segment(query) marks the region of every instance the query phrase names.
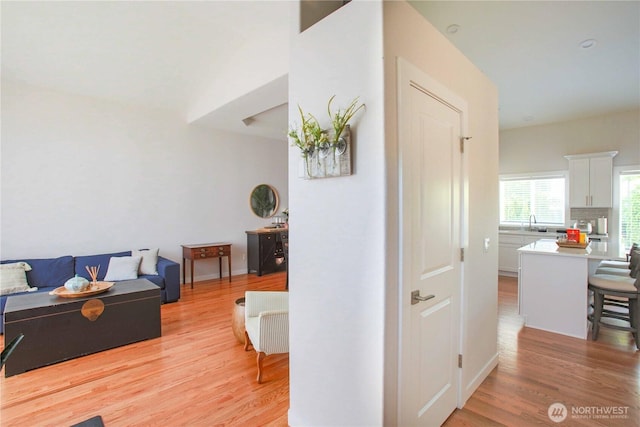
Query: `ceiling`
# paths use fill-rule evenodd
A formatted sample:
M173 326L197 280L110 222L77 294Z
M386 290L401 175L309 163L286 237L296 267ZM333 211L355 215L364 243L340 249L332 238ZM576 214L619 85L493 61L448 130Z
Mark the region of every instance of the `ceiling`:
M640 1L416 1L411 3L442 33L497 85L499 91L500 129L506 129L567 120L640 107ZM584 49L580 44L587 40L595 40L592 48ZM453 25L458 25L454 34L446 30Z
M195 107L206 103L201 98L217 83L224 88L234 86L228 80L229 75L235 75L241 82L251 80L251 73L260 73L260 67L250 70L229 70L230 65L238 62L239 52L255 50L258 43L274 38L274 30L288 34L290 3L278 1L11 1L1 0L1 29L2 79L18 80L35 86L76 94L101 98L127 104L174 111L187 120ZM287 125L286 109L283 117L274 120L273 113L265 113L267 119L256 120L251 126L246 126L241 120L287 101L286 85L277 102L258 112L247 107L248 100L235 99L219 109L220 115L202 119L203 124L223 122L220 126L224 128L229 115L235 114L239 117L227 129L254 134L276 135L284 139ZM271 49L288 53L289 45L280 43ZM283 122L276 134L272 129L275 121ZM270 92L268 88L255 96L266 97ZM265 103L259 100L254 105Z
M263 39L275 29L289 29L289 5L287 1L63 2L1 2L2 78L22 81L36 86L142 106L172 110L186 118L193 105L201 101L201 95L221 75L229 75L229 67L237 53ZM498 2L417 1L410 2L498 86L500 101L500 127L504 129L566 120L640 107L640 2L526 1ZM287 125L286 86L280 78L275 86L253 89L202 117L201 123L235 131L284 139ZM262 105L261 110L248 114L239 105ZM596 41L592 48L584 49L579 44L588 38ZM289 50L288 44L272 46L272 52ZM267 104L262 99L266 93L278 100ZM457 25L457 33L447 33L447 27ZM260 63L253 72L260 73Z

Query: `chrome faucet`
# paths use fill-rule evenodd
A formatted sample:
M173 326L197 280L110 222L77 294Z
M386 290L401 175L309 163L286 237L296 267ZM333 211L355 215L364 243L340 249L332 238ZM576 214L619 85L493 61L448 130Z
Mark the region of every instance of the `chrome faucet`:
M536 218L534 214L531 214L529 217L529 231L533 230L532 229L532 223L531 221L533 217L533 223L536 224L537 224L537 222Z

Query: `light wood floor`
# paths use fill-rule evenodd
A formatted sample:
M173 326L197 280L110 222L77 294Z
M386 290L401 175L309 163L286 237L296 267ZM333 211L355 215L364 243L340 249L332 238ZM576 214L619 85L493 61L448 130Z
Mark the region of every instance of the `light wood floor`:
M157 425L170 426L286 426L289 394L288 355L272 355L265 359L264 384L255 383L255 351L245 352L235 338L230 327L234 301L248 289L265 290L280 290L284 288L285 274L279 273L260 277L252 275L234 276L232 283L216 280L196 283L193 291L185 285L180 302L162 306L163 337L103 352L6 378L0 378L0 426L61 426L70 425L100 414L107 426ZM515 279L501 277L499 283L500 312L499 323L500 364L483 383L462 410L456 410L447 422L447 426L494 426L565 425L640 426L640 352L636 351L629 334L603 329L597 342L575 339L523 327L517 316ZM560 424L551 423L547 415L548 405L555 402L578 407L629 406L627 419L570 419Z
M446 426L516 426L520 427L546 425L575 426L640 426L640 353L636 348L630 333L602 328L597 341L583 340L534 329L522 327L523 323L517 314L517 278L499 277L499 364L470 398L462 410L456 410L447 421ZM563 403L571 413L573 407L598 407L621 406L628 407L628 419L567 418L563 423L552 422L548 416L549 405L556 402Z
M42 368L0 380L1 394L0 418L2 426L68 426L101 414L106 426L244 426L286 426L289 402L288 355L270 355L264 361L263 385L255 381L257 371L255 351L245 352L230 328L235 299L244 296L244 290L285 290L285 273L277 273L259 277L252 275L234 276L231 284L226 279L195 283L193 291L188 285L182 287L181 301L161 306L162 337L125 346Z

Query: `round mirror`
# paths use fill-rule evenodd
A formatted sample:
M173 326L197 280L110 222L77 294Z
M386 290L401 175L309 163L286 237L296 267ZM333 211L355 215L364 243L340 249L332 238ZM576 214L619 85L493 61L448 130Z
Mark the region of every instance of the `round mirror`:
M277 191L269 185L265 184L260 184L253 189L250 196L250 207L254 214L262 218L270 218L277 212L279 201Z

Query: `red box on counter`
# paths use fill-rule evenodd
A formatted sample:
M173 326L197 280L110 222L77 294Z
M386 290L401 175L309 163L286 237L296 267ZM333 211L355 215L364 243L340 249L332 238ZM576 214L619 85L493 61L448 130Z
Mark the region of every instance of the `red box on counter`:
M567 234L567 239L568 241L572 241L578 243L580 242L580 230L578 229L568 229L566 230Z

